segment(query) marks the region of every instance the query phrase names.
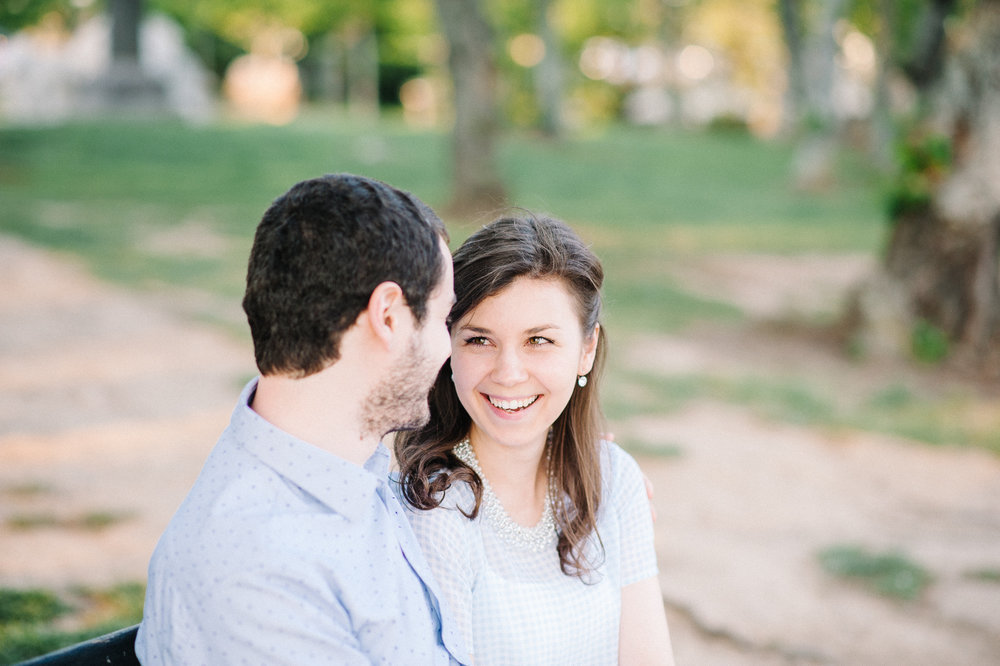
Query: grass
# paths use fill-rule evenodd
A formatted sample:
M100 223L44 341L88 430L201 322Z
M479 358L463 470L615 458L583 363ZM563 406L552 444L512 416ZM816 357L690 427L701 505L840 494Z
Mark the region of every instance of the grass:
M284 128L219 126L193 127L172 123L93 123L44 128L0 128L0 230L84 257L98 275L130 285L196 287L231 298L240 293L247 250L260 215L272 199L298 180L329 172L350 171L390 181L439 207L448 199L449 138L441 133L411 131L390 121L375 125L332 116L327 123L307 122ZM610 298L628 310L656 311L694 308L696 317L713 308L691 297L658 304L658 298L675 294L654 275L627 270L635 266L658 268L670 253L735 249L785 252L838 249L868 251L877 246L882 232L876 187L847 179L843 190L819 197L793 193L786 184L790 147L732 134L696 134L619 128L553 146L529 136L512 136L502 144L502 168L510 187L512 204L557 215L578 226L608 264ZM209 254L152 251L148 240L155 230L188 229L211 235L215 250ZM483 220L449 220L456 242L495 211L485 211ZM644 326L662 323L655 313L641 322Z
M11 664L140 622L145 585L138 583L125 583L107 588L73 588L58 594L48 590L0 588L0 663Z
M1000 454L1000 417L992 412L984 413L981 406L960 394L946 399L930 399L918 395L898 383L891 383L866 393L845 398L835 386L798 377L724 376L705 373L665 376L649 372L621 370L610 375L603 395L605 411L611 421L623 421L638 415L676 411L694 400L711 400L744 406L764 419L801 426L831 430L848 429L881 433L935 445L973 446Z
M824 569L830 573L858 583L877 594L898 600L913 600L918 598L932 581L930 573L904 555L896 552L876 553L856 545L837 545L823 550L818 556Z
M1000 568L984 568L965 572L964 575L968 579L987 583L1000 584Z
M53 487L48 483L37 481L23 481L4 486L0 486L0 494L11 497L24 498L41 496L50 494L54 492Z
M779 143L765 143L746 135L723 133L689 133L615 127L600 135L553 149L543 142L514 141L506 146L505 161L518 167L508 170L519 205L551 211L576 223L593 224L622 237L617 242L631 249L646 247L660 257L665 251L740 250L792 252L813 249L872 249L881 237L879 191L856 180L868 169L844 169L844 188L819 196L793 192L788 181L792 147Z
M24 531L47 528L62 529L75 529L89 531L99 531L133 517L129 513L112 511L92 511L83 514L66 517L61 517L51 513L24 513L14 514L6 518L5 523L11 529Z
M314 116L286 128L231 126L190 127L177 123L93 123L41 128L0 128L0 232L12 233L34 243L79 255L100 277L140 289L182 289L210 295L209 299L190 299L193 317L243 330L243 322L227 322L213 302L238 303L242 293L247 253L255 226L269 202L296 181L327 172L351 171L379 178L409 190L440 209L449 197L449 137L439 132L412 131L390 120L375 124L337 116L320 121ZM666 273L671 255L718 251L871 251L879 245L883 227L871 171L854 164L845 164L842 188L820 196L795 193L786 184L792 148L734 133L684 133L619 127L554 145L531 136L513 135L501 144L501 167L510 189L512 205L553 214L572 223L603 258L607 275L608 324L615 330L677 330L699 319L733 320L740 316L734 307L682 291ZM448 220L455 245L497 209L472 220Z

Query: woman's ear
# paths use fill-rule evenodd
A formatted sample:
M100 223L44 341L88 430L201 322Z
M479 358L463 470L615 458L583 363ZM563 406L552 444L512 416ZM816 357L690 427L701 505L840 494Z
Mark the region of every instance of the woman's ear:
M600 323L594 325L594 327L589 336L585 337L577 375L587 375L592 370L599 342Z
M366 308L362 313L361 317L375 338L387 346L391 346L394 338L399 332L404 320L404 316L410 313L404 295L400 286L396 282L387 281L379 284L373 291Z

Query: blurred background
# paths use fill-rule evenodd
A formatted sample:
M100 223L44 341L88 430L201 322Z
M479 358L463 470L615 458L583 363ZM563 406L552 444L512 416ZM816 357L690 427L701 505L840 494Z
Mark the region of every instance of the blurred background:
M223 427L240 388L256 372L239 300L255 224L271 200L300 180L343 170L385 180L429 202L447 222L454 247L478 226L515 207L553 215L572 224L605 262L610 364L602 392L610 429L654 482L660 576L679 664L1000 664L1000 288L1000 1L994 0L199 0L0 0L0 663L10 663L140 620L145 569L155 543Z

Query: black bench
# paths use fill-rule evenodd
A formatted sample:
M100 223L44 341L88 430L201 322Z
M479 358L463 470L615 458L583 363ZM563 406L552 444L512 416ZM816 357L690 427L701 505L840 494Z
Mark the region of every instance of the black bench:
M107 665L120 666L139 666L135 651L135 640L139 624L125 628L22 662L16 666L103 666Z

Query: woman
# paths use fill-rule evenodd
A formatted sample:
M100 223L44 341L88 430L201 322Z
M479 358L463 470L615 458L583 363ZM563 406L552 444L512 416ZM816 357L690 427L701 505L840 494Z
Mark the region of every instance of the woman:
M456 303L451 312L452 358L443 366L430 397L432 420L421 429L398 435L395 444L403 496L412 507L411 523L477 664L542 664L673 663L669 635L657 578L652 521L641 474L635 461L616 445L602 440L597 386L604 360L604 331L599 321L603 272L599 261L566 224L547 218L501 218L472 235L454 255Z

